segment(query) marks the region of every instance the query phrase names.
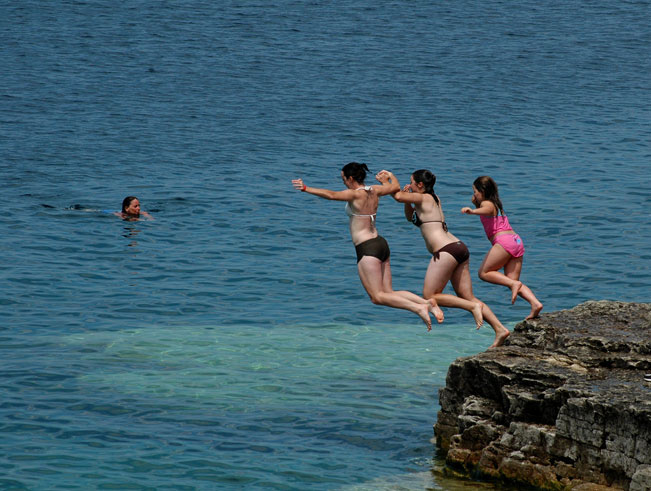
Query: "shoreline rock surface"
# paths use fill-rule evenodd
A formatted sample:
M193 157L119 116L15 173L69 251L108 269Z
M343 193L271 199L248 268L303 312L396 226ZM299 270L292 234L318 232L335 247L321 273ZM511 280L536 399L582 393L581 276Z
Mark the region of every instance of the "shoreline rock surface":
M505 345L476 355L457 359L449 367L445 388L439 389L440 408L434 429L437 445L446 455L446 472L459 475L542 489L589 491L616 489L638 491L651 489L651 382L645 382L645 374L651 374L651 303L631 303L607 301L588 301L568 310L543 314L539 318L519 323Z

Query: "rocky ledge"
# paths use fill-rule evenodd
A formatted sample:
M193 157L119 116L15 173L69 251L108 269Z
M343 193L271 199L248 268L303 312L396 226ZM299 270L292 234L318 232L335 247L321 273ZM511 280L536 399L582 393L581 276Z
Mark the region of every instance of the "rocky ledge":
M541 489L566 490L591 490L622 489L636 491L651 489L651 382L645 382L645 374L651 373L651 304L598 301L589 301L569 310L543 314L540 318L518 323L505 346L469 357L457 359L449 368L445 387L440 390L440 411L434 429L438 446L446 455L446 472Z

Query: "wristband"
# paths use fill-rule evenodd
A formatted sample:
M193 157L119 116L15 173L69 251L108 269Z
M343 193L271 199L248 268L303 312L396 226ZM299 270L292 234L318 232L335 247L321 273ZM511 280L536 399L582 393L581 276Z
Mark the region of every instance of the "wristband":
M301 190L301 192L305 192L307 187L304 183L303 186Z

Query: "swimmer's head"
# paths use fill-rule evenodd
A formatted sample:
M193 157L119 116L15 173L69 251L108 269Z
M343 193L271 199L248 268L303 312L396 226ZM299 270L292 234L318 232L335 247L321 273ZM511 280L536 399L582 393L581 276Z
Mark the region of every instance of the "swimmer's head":
M352 177L358 184L363 184L367 174L369 170L366 164L354 162L350 162L342 168L342 174L344 178L348 178Z
M129 196L123 199L122 206L122 213L133 216L140 216L140 204L138 198L134 196Z

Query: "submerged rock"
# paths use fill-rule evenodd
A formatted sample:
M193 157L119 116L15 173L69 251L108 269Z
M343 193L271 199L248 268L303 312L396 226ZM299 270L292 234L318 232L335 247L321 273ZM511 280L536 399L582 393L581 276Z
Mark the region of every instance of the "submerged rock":
M651 490L651 381L645 381L645 374L651 373L651 304L598 301L589 301L569 310L544 314L540 318L519 323L505 346L472 356L458 359L449 367L445 388L440 390L440 411L434 428L437 444L446 454L446 466L449 472L554 490L591 490L622 489L636 491Z

